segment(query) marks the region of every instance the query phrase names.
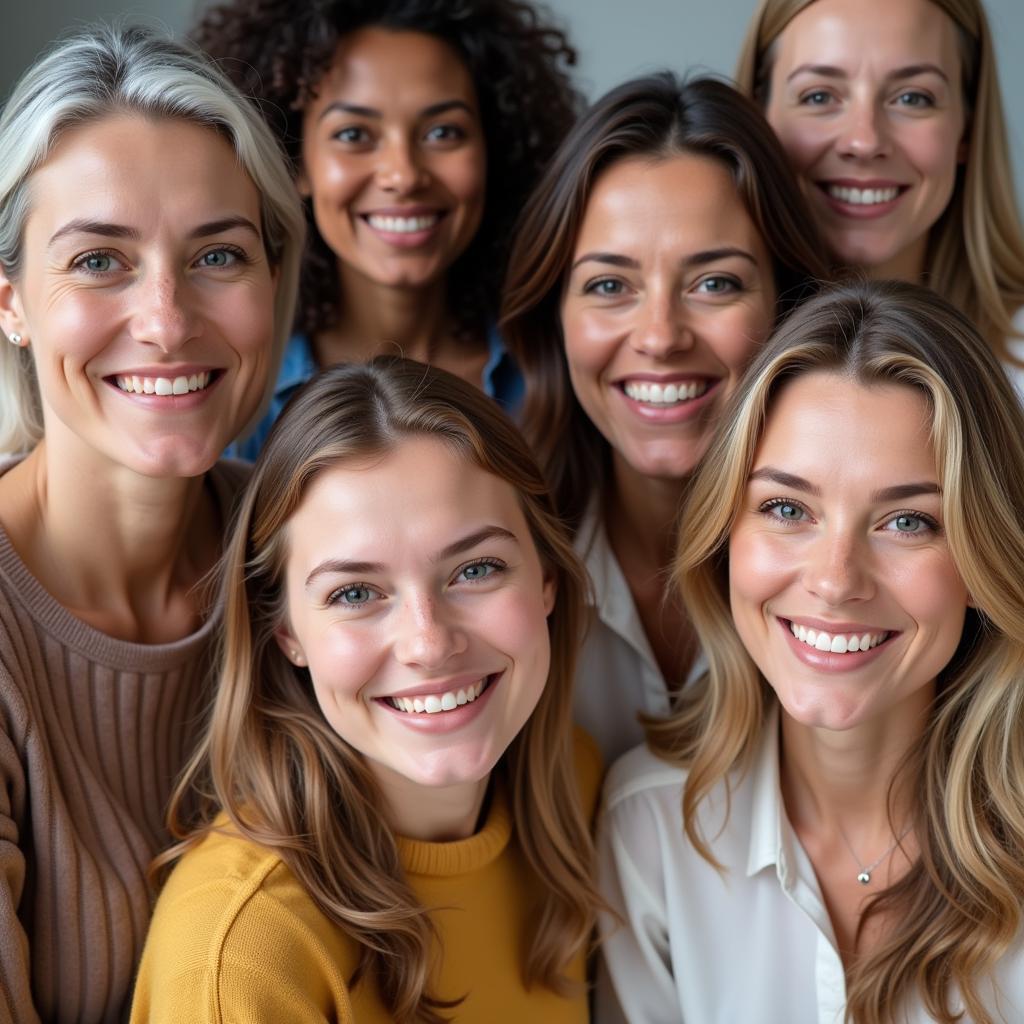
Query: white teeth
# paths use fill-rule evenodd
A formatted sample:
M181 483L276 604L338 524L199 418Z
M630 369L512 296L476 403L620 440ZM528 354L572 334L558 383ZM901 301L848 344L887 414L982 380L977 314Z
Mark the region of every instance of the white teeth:
M160 396L183 395L193 391L204 390L209 384L212 376L210 371L172 378L156 377L158 378L141 377L134 375L119 375L114 378L118 388L125 392L139 394L155 394Z
M789 626L791 632L800 641L820 651L841 654L865 651L876 646L889 637L889 632L873 634L830 634L826 632L814 630L790 621Z
M368 222L374 229L390 233L411 233L426 230L434 226L440 218L438 214L429 214L412 217L373 215L367 217Z
M454 710L458 707L474 701L482 693L487 681L486 676L472 686L452 691L412 698L400 697L387 698L388 702L397 709L404 712L434 714L444 711Z
M626 395L635 401L662 406L679 404L701 396L708 390L709 382L704 380L687 383L674 383L662 386L661 384L635 381L627 381L623 386Z
M851 188L837 185L828 185L827 190L829 195L838 200L853 205L874 205L891 201L899 195L899 187L893 187L870 189Z

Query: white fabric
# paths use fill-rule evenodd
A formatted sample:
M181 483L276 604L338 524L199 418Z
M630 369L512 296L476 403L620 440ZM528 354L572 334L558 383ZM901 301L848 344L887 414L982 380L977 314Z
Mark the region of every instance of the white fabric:
M770 724L750 773L734 788L730 815L722 832L725 786L713 792L698 814L713 855L728 869L722 876L697 854L683 834L681 804L685 773L661 761L645 748L634 749L614 766L607 781L598 843L602 892L626 923L616 930L609 917L602 922L605 939L595 1007L595 1024L736 1024L842 1024L845 1005L845 977L814 870L786 818L779 781L777 723ZM983 990L993 1019L1008 1024L1024 1023L1024 942L1019 940L999 965L995 979L1000 991L998 998L989 983ZM910 1024L930 1021L914 996L908 1003L905 1020Z
M1024 366L1007 361L1003 365L1021 400L1024 404ZM1024 363L1024 337L1012 337L1007 340L1007 347L1011 353ZM1017 313L1014 319L1014 328L1024 334L1024 306Z
M668 689L652 650L624 575L611 547L603 524L593 508L582 523L575 542L576 550L584 560L592 582L594 599L587 631L579 656L575 686L575 719L597 742L607 765L644 740L644 731L637 718L638 712L664 716L669 710ZM706 661L699 655L686 680L687 686L706 671Z

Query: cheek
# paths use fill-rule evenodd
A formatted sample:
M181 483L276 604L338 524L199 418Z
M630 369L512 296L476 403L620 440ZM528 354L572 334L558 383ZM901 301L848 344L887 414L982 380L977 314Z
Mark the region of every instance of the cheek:
M762 606L784 590L794 572L792 553L762 534L740 527L733 531L729 547L730 602L738 625L740 618L763 618Z
M771 329L773 310L768 309L764 303L759 303L757 308L744 309L729 317L715 323L714 328L705 333L705 339L717 359L728 372L726 394L732 391L760 344L764 341Z
M606 314L595 311L575 308L569 303L563 307L561 320L566 358L574 388L581 387L586 388L593 385L614 354L623 331L620 323L611 321Z
M450 192L463 202L472 205L476 214L482 213L486 187L486 165L483 149L472 148L452 155L439 174Z
M799 173L806 170L814 162L827 139L827 135L822 128L811 121L783 116L775 116L769 115L769 122L782 145L794 169Z

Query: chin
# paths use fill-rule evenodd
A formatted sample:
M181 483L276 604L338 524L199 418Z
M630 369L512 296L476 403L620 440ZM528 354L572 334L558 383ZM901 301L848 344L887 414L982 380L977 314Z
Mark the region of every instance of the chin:
M133 457L120 459L123 464L144 476L159 479L192 478L203 475L215 465L224 446L217 447L210 444L209 440L197 441L180 438L169 438L140 448Z
M495 752L491 750L463 750L450 748L441 750L420 760L407 775L419 785L431 788L442 788L476 783L488 777L500 759L502 751Z

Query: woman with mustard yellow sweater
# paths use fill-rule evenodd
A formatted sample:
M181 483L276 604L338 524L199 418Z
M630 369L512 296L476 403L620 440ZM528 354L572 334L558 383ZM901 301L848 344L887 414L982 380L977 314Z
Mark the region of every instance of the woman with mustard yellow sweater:
M403 360L333 368L308 386L279 420L257 464L222 570L226 630L210 727L171 807L171 826L183 841L163 859L181 857L159 900L139 974L132 1022L294 1022L587 1021L584 962L598 900L590 882L592 850L588 827L601 768L594 747L571 731L571 683L581 620L582 570L555 515L541 476L518 434L489 398L452 375ZM200 817L186 819L185 807L199 793Z

